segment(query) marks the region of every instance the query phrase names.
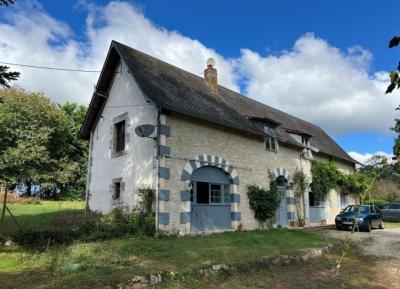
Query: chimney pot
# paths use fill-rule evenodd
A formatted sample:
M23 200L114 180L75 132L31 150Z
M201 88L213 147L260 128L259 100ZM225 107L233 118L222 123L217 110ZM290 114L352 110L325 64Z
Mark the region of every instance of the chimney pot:
M211 91L215 92L216 93L218 89L217 75L217 71L214 67L215 63L215 61L213 58L209 58L207 61L207 67L204 71L204 78L207 83L210 87Z

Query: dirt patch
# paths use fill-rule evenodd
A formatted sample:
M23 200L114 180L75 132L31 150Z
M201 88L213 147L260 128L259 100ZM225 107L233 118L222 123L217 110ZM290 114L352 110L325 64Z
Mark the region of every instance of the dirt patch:
M361 248L363 254L381 257L396 258L400 259L400 229L396 228L387 229L381 230L376 229L369 233L365 232L354 232L353 237L352 243L357 246ZM350 231L343 231L337 230L333 228L325 228L323 229L319 228L312 231L327 235L331 237L336 238L341 240L345 240L351 233Z
M382 261L378 263L376 268L378 280L385 280L385 285L390 286L386 288L396 289L400 289L400 260L389 260L385 261Z

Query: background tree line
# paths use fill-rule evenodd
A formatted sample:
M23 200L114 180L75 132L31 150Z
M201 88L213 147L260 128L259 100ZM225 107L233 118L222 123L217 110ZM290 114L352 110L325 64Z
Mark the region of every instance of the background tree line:
M6 186L11 190L28 195L37 195L43 197L53 197L76 198L84 196L86 181L88 142L78 139L78 133L86 112L86 106L68 102L62 105L54 103L41 93L29 92L16 87L0 89L0 94L2 101L0 105L0 185Z

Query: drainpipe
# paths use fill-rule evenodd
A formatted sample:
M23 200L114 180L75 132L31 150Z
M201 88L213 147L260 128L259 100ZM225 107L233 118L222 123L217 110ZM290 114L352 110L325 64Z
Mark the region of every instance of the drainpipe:
M309 221L307 217L306 208L306 203L305 190L303 193L303 212L304 216L305 226L307 226L309 222L307 221ZM300 170L302 174L303 175L304 175L303 171L303 167L302 162L303 152L301 152L300 155Z
M156 220L155 224L156 228L156 233L158 232L159 228L159 168L160 164L159 159L160 136L160 125L161 107L158 108L157 119L157 135L155 141L156 148L155 150L156 154L155 158L156 162L156 168L155 172L156 182L156 214L155 218Z

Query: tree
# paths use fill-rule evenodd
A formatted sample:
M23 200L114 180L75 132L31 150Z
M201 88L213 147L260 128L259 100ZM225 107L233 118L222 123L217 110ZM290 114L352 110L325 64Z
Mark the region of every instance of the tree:
M14 72L8 71L9 67L0 65L0 87L9 87L9 84L7 84L11 81L17 80L20 75L20 73L18 72ZM15 0L0 0L0 6L8 6L15 3ZM1 96L0 97L0 102L3 102L3 100Z
M0 0L0 6L8 6L13 4L17 1L15 0Z
M82 185L82 180L87 175L84 171L86 167L86 148L77 137L78 123L83 117L85 108L74 104L67 104L60 106L52 102L42 94L29 92L19 88L11 88L0 91L4 98L4 102L0 107L0 182L12 185L24 184L28 195L32 192L33 186L46 196L52 196L70 188L77 184Z
M395 70L391 71L390 74L390 83L388 87L387 88L386 93L391 93L395 88L399 89L400 87L400 62L399 62L397 67L397 71ZM395 125L392 129L397 135L393 148L393 152L395 156L399 156L400 154L400 119L395 119ZM396 47L400 45L400 37L398 36L394 36L389 42L389 48L392 48ZM400 110L400 106L396 108L396 110Z
M8 72L9 67L0 65L0 86L7 87L9 87L9 84L7 84L11 81L17 80L20 74L19 72Z
M390 80L391 82L387 88L386 93L390 93L397 87L398 90L400 87L400 61L397 67L397 71L395 70L390 72ZM389 42L389 48L391 48L399 46L400 42L400 37L398 36L394 36Z
M88 107L68 102L59 107L64 111L68 118L67 128L69 137L68 148L65 152L69 163L74 164L75 168L67 183L60 184L60 192L64 197L75 198L83 197L84 195L86 185L88 152L88 142L78 138L78 134L82 123L86 114L87 108Z

